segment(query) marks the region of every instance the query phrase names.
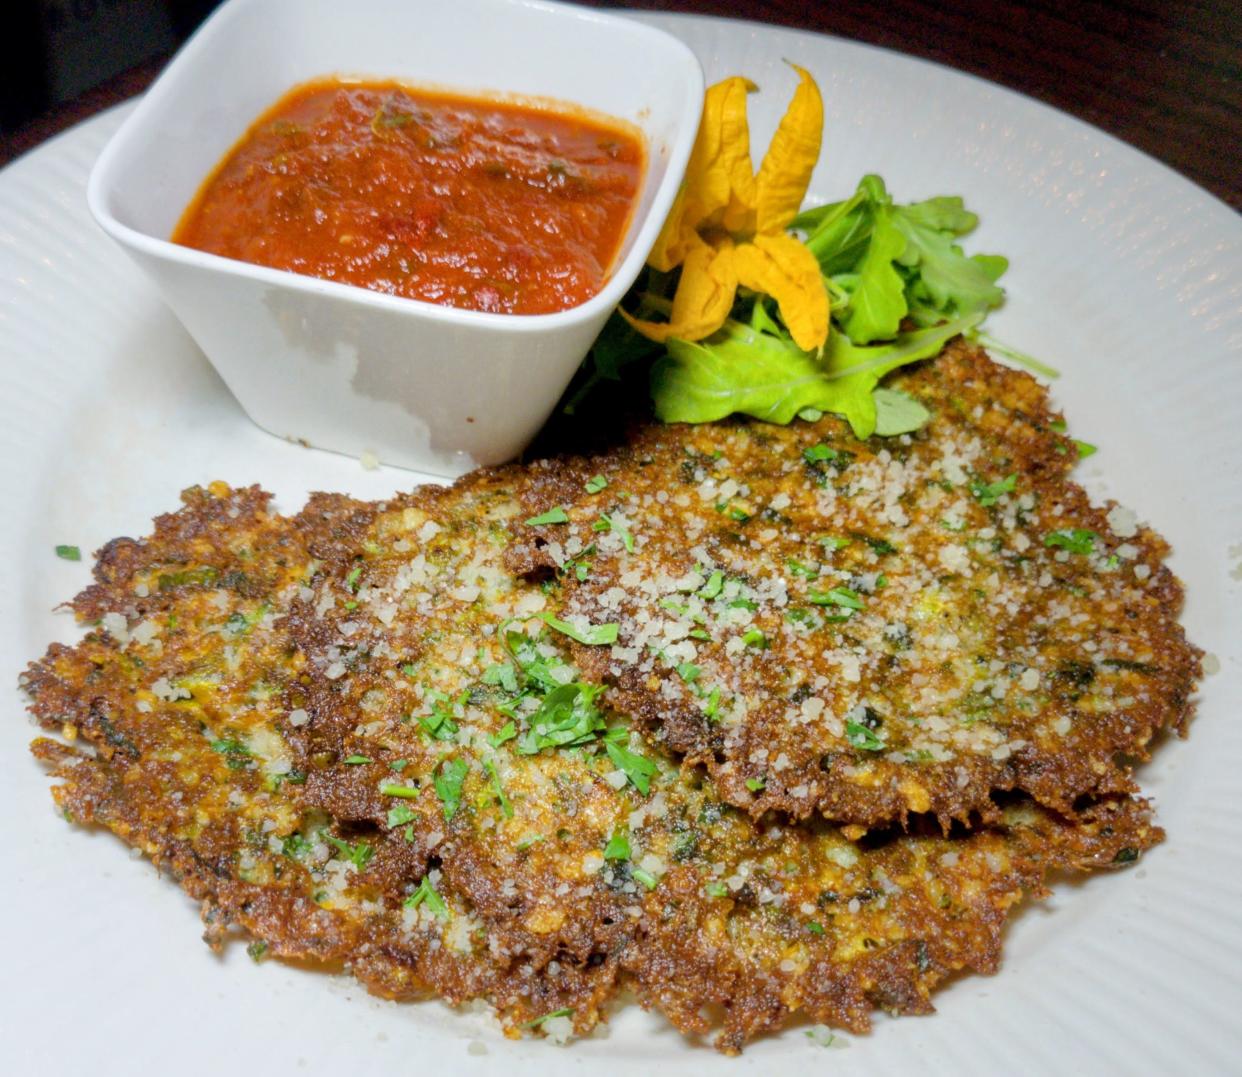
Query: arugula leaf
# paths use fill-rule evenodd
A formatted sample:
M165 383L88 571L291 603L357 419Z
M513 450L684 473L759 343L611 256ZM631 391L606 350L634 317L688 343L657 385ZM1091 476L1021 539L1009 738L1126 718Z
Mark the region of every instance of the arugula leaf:
M903 391L877 386L872 395L876 411L875 433L879 436L889 437L913 432L925 425L931 416L930 411L919 401Z
M897 261L905 268L918 271L910 282L911 314L923 324L946 317L983 313L1002 304L1005 292L995 282L1007 270L1008 262L1003 257L987 255L966 256L952 240L971 231L977 223L977 216L965 210L960 197L940 197L911 205L893 207L893 225L906 239L906 248Z
M974 326L981 314L932 327L898 334L894 342L867 347L855 345L841 332L831 334L822 360L798 348L790 338L761 333L732 319L716 334L702 342L668 341L668 354L652 367L652 389L657 417L666 422L710 422L738 412L785 425L806 407L844 415L858 438L870 437L876 430L877 410L872 393L880 379L897 367L937 355L948 340Z
M870 240L865 253L856 270L857 278L844 313L842 327L853 343L864 344L896 337L902 317L908 312L904 280L894 267L894 263L906 250L907 238L895 224L892 213L885 205L876 209Z
M446 821L451 820L459 807L462 793L462 785L470 767L465 759L457 758L444 763L434 777L434 788L443 805L443 810Z

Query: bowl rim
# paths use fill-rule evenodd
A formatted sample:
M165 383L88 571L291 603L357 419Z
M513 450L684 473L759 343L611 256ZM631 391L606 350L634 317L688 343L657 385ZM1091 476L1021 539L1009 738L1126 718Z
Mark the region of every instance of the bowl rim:
M341 300L392 313L432 319L472 329L495 332L540 333L590 320L617 306L654 244L680 187L697 134L705 85L703 68L692 50L672 34L641 22L589 8L547 0L493 0L506 7L531 9L560 18L590 22L605 27L623 23L626 30L659 42L679 55L688 77L688 93L675 113L675 137L668 143L665 175L655 190L640 228L632 217L620 244L632 240L628 255L616 265L600 290L582 303L561 311L539 314L516 314L479 311L375 291L366 287L255 264L189 248L122 223L110 210L107 196L116 189L114 170L145 133L145 122L162 97L178 84L192 59L216 46L237 13L264 0L226 0L182 46L104 147L90 171L86 191L87 206L96 223L119 244L157 260Z

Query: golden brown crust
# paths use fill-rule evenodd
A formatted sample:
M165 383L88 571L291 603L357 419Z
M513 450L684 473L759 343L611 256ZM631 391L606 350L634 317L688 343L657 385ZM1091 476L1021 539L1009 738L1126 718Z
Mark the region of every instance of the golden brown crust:
M932 812L894 811L906 825L862 829L755 808L788 806L727 776L729 741L711 742L700 768L656 742L696 736L648 682L630 682L607 646L577 646L538 618L560 612L580 580L566 559L603 573L607 559L570 549L563 532L526 526L532 501L570 506L599 460L478 472L448 489L423 489L381 504L317 494L296 517L275 516L261 490L193 489L180 512L158 519L151 539L110 543L75 611L94 628L76 647L54 645L23 677L35 717L51 735L33 746L60 781L52 792L68 819L105 826L171 873L202 905L208 940L218 946L239 929L274 956L317 966L346 967L374 993L393 998L487 999L508 1029L587 1034L626 985L689 1034L713 1032L726 1052L799 1016L861 1032L878 1006L895 1013L927 1013L934 986L960 970L992 971L999 961L1004 920L1025 892L1040 893L1051 872L1127 864L1162 838L1143 802L1118 794L1061 814L1019 796L984 804L986 818L957 803L947 832ZM666 437L685 440L685 432L648 431L607 465L614 482L644 453L657 469ZM1048 802L1061 805L1073 762L1051 757ZM1172 602L1177 585L1153 562L1153 594ZM1144 558L1164 553L1154 536L1135 537ZM1029 390L983 369L997 392ZM1048 437L1004 428L1006 445ZM1075 502L1064 518L1103 523ZM618 683L601 695L590 671ZM1140 604L1135 618L1147 626L1156 615Z
M1076 797L1134 791L1131 766L1159 730L1184 725L1201 657L1177 623L1182 587L1164 565L1165 543L1117 506L1094 507L1067 475L1077 451L1056 431L1045 391L1029 376L999 366L960 341L936 361L895 380L932 410L933 420L914 436L858 442L836 418L781 427L751 422L645 427L623 449L601 456L531 465L518 486L526 515L563 507L570 523L530 527L510 554L513 566L572 567L564 573L563 617L620 626L617 648L578 647L577 661L613 689L615 702L673 751L708 767L726 800L758 815L773 809L873 827L929 810L946 822L978 811L990 817L995 790L1024 790L1060 812L1070 812ZM592 494L586 483L598 473L608 485Z

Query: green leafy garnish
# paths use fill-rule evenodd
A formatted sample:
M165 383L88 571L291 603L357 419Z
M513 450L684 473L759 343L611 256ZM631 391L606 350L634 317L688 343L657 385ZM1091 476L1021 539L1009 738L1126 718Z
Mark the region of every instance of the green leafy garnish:
M419 790L408 786L396 783L382 783L379 788L381 795L389 796L407 799L416 799L419 795Z
M324 834L325 839L340 852L342 856L352 864L360 872L366 868L374 853L374 849L369 843L362 841L352 844L331 835Z
M489 744L494 748L516 737L517 733L514 721L510 720L498 731L488 737Z
M569 518L565 509L558 506L541 514L527 519L525 524L532 526L569 523Z
M604 717L594 701L604 691L603 687L584 683L574 682L558 686L547 693L538 708L529 718L529 728L518 740L518 751L522 754L532 755L546 748L574 747L589 743L607 728Z
M497 799L504 817L513 818L513 808L504 791L495 763L491 760L486 760L484 766L489 776L491 788Z
M359 754L352 754L344 759L343 762L348 765L357 765L368 764L373 762L372 758Z
M763 790L766 786L766 778L752 778L744 780L747 789L752 792L758 792Z
M613 730L605 741L605 749L614 766L625 773L630 783L644 796L649 792L650 780L658 771L655 764L642 755L632 751L621 742L628 736L624 730Z
M604 860L628 860L631 855L631 845L627 835L624 830L615 830L612 835L604 850Z
M911 433L923 427L930 419L931 413L920 401L900 390L883 387L877 387L872 394L876 410L876 420L875 433L880 436L888 437Z
M635 542L632 534L625 528L617 524L609 514L602 514L593 525L593 531L612 531L620 536L627 552L635 552Z
M649 890L653 890L658 884L658 879L652 874L644 869L634 867L631 872L633 878Z
M974 315L932 327L898 333L893 341L866 347L853 344L843 332L831 333L822 358L800 350L789 337L762 333L731 319L713 336L696 343L670 339L667 356L656 363L651 373L656 415L665 422L710 422L738 413L785 425L808 406L845 416L857 438L868 438L877 430L877 406L872 392L885 375L898 367L936 355L951 338L974 326L982 315Z
M978 480L974 481L970 485L971 492L982 507L990 507L995 505L1003 494L1012 493L1016 486L1016 474L1012 473L1003 479L995 482L985 484Z
M57 557L70 561L81 561L81 552L79 546L69 545L56 545L54 549Z
M808 591L807 600L816 605L833 605L855 611L863 610L865 606L860 596L854 591L846 587L838 587L825 592L815 591Z
M1095 544L1100 541L1100 536L1092 530L1078 528L1057 530L1045 536L1044 543L1045 547L1060 547L1071 553L1086 555L1092 553L1095 548Z
M592 494L598 493L608 486L608 480L601 474L597 474L585 483L585 489L587 493Z
M442 897L435 888L429 876L424 876L419 885L404 901L405 907L416 908L423 904L439 919L446 920L450 918L450 910Z
M451 820L458 809L462 793L462 786L469 769L466 759L458 758L444 762L434 777L434 788L443 806L445 821Z
M613 623L591 626L581 629L569 622L559 619L548 613L542 613L537 616L555 630L584 645L607 645L615 643L618 637L619 624Z
M697 592L698 596L706 600L714 599L719 596L723 588L725 578L724 573L718 570L713 570L708 580Z
M415 822L416 814L407 804L399 804L388 810L387 816L387 826L392 829Z
M989 255L966 256L956 242L976 227L978 217L966 210L960 197L939 197L908 205L895 205L880 176L866 175L850 199L807 211L794 220L793 227L807 232L806 245L817 256L834 300L834 317L857 344L891 338L901 320L908 315L920 326L951 318L985 314L1002 303L1005 292L995 283L1008 266L1005 258Z
M857 749L871 751L882 751L886 746L885 742L871 729L861 723L847 718L845 725L846 739L851 746Z

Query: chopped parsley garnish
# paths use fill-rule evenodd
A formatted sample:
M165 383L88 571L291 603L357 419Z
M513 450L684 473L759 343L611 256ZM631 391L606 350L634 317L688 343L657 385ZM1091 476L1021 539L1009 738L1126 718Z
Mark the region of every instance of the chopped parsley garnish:
M214 752L224 755L226 764L229 769L236 770L244 769L250 765L250 758L252 754L247 746L240 741L229 739L218 739L210 742L210 747Z
M645 757L628 749L622 742L629 736L623 728L610 731L605 741L606 752L616 768L624 772L632 785L644 796L649 792L651 777L657 773L657 766Z
M786 563L789 570L793 575L800 576L809 579L816 579L820 574L820 570L818 566L808 566L791 558L787 558Z
M256 963L261 962L264 958L268 949L268 944L261 940L251 943L246 947L246 951L249 957Z
M708 896L714 898L718 898L727 896L728 890L727 886L723 881L716 881L708 882L705 887L705 891Z
M602 514L593 525L593 531L610 531L617 534L622 540L627 552L633 553L635 549L635 543L633 535L625 528L617 524L609 514Z
M516 693L518 689L516 670L509 662L493 664L485 670L482 677L483 683L489 685L499 685L505 692Z
M345 581L347 586L351 592L356 592L358 583L362 570L362 566L355 566L348 574Z
M399 804L388 810L387 816L387 825L391 829L414 822L417 814L406 804Z
M488 737L489 744L493 747L498 747L509 740L514 739L517 735L516 727L514 721L510 720L498 731L494 734Z
M555 630L584 645L607 645L615 643L618 637L619 624L611 623L580 628L569 622L561 620L548 613L540 613L538 617Z
M593 702L604 691L604 687L578 682L572 682L554 688L546 694L538 710L529 717L529 728L518 740L518 750L521 754L532 755L546 748L579 746L593 741L607 727L603 715Z
M852 540L844 537L824 535L819 537L816 541L827 549L836 550L844 548L850 545Z
M448 907L441 896L436 890L429 876L424 876L419 885L404 901L405 907L416 908L423 904L438 918L446 921L450 915Z
M628 860L632 855L631 845L627 835L623 830L615 830L612 835L603 852L604 860Z
M719 570L714 570L711 574L708 580L697 593L699 597L708 600L714 599L719 596L723 588L724 580L724 573Z
M384 783L380 785L379 791L382 795L408 799L416 799L419 795L420 790L408 786L396 783Z
M685 683L692 683L699 679L701 672L701 668L697 665L687 662L682 662L675 668L678 674Z
M758 792L764 790L766 786L766 778L754 778L746 779L745 784L747 789L752 792Z
M457 758L444 763L434 777L434 788L443 805L443 810L446 821L451 820L458 809L462 793L462 785L470 767L465 759Z
M857 592L849 588L841 587L831 589L827 592L809 591L807 597L810 602L817 605L834 605L856 611L865 609L864 604Z
M750 627L741 637L744 645L758 648L759 649L766 649L769 642L764 632L760 629L756 627Z
M608 481L603 475L597 474L587 481L585 487L586 493L593 494L600 492L608 486Z
M1100 540L1100 536L1092 530L1079 528L1056 530L1047 535L1044 540L1045 547L1060 547L1071 553L1086 555L1092 553L1095 547L1095 543Z
M419 725L427 735L435 739L445 741L454 740L459 728L452 711L454 705L464 705L469 695L465 691L454 701L442 693L433 690L431 694L433 699L432 713L414 716Z
M713 721L718 717L721 695L719 686L714 686L700 705L705 717Z
M526 520L526 525L533 526L569 523L569 516L563 507L558 506L543 513L532 517Z
M390 769L399 774L408 764L408 760L402 758L402 759L393 760L388 764Z
M1013 492L1016 487L1016 473L1012 473L1001 480L986 484L978 480L973 481L970 485L971 492L982 507L990 507L996 504L1002 495Z
M55 555L62 559L70 561L81 561L81 552L79 547L74 545L55 545Z
M841 454L826 444L820 443L803 450L803 458L812 463L834 462L840 459Z
M358 754L352 754L343 760L344 763L350 765L360 765L372 763L373 759L364 755Z
M508 819L513 817L513 808L504 791L495 763L491 760L486 760L483 765L489 776L491 788L500 806L504 818Z
M364 870L374 854L374 848L368 843L363 841L353 844L325 833L326 840L333 846L360 872Z
M1084 459L1094 454L1098 451L1098 447L1090 443L1081 440L1073 439L1080 459Z
M846 739L851 746L857 749L869 751L880 751L886 747L885 741L878 736L874 731L863 724L847 718L845 725Z
M649 890L653 890L658 884L658 879L652 874L644 869L635 867L631 872L633 878Z

